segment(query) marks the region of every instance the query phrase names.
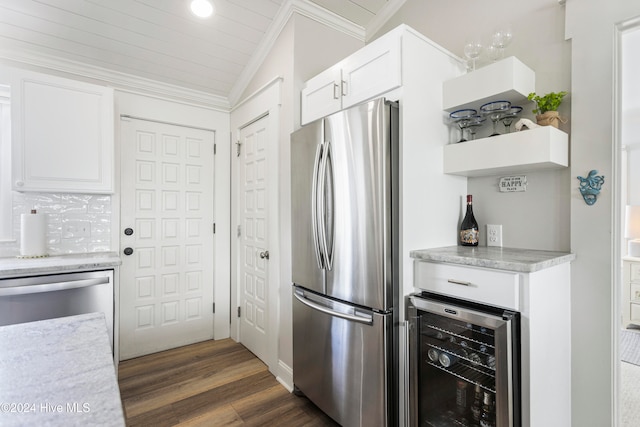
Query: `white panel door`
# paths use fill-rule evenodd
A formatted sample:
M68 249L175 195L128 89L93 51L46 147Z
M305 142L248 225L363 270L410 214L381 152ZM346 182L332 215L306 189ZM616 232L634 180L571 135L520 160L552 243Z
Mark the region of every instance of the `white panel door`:
M240 342L266 363L268 356L267 348L269 335L268 326L268 265L269 261L267 227L267 165L268 117L265 117L240 130L241 153L240 180L240 219L241 229L238 259L239 265L239 303L241 308L240 331Z
M120 356L121 360L213 338L213 246L214 132L141 120L122 119L121 176L121 234L122 262L120 281Z

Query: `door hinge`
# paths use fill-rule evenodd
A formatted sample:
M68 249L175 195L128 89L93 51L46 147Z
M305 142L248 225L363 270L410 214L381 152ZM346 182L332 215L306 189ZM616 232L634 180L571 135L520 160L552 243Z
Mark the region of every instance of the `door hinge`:
M216 302L212 303L212 313L215 313L215 303Z
M213 148L213 154L216 155L217 153L217 144L214 143Z
M213 226L213 234L217 233L216 232L216 224L214 221Z
M242 143L239 141L236 142L237 152L237 157L239 157L241 152L241 147Z
M237 228L237 237L240 237L241 235L241 225L238 225Z
M241 308L239 305L237 308L237 317L240 318L241 316Z

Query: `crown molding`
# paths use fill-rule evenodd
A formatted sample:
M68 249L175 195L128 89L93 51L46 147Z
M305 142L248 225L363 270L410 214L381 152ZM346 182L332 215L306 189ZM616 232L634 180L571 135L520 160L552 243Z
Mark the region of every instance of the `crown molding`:
M286 0L282 5L269 30L237 80L229 94L229 101L232 107L239 102L242 94L249 84L273 47L278 37L294 13L307 17L336 30L343 32L348 35L364 42L366 34L364 28L338 15L327 10L308 0Z
M367 25L366 30L366 41L369 41L373 35L377 33L388 20L405 4L406 0L390 0L374 17Z
M172 84L157 81L79 62L42 53L33 53L23 50L14 50L3 47L0 51L0 60L4 63L19 67L24 65L52 70L79 77L85 79L96 80L113 88L143 95L171 99L179 102L211 108L219 111L230 112L230 105L228 99L226 98Z

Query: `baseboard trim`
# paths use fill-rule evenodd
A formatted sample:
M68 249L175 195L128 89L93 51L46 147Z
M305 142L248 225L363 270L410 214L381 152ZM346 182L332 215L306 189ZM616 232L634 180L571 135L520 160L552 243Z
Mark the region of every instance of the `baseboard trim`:
M278 362L278 374L275 379L284 386L290 393L293 392L293 373L292 368L285 363L280 359Z

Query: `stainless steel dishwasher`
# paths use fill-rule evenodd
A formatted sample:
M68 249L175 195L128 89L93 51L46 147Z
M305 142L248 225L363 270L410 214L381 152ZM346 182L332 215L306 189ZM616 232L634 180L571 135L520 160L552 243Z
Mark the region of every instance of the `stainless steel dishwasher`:
M108 270L80 272L0 279L0 326L96 312L104 313L108 329L111 346L113 350L114 307L113 270Z

